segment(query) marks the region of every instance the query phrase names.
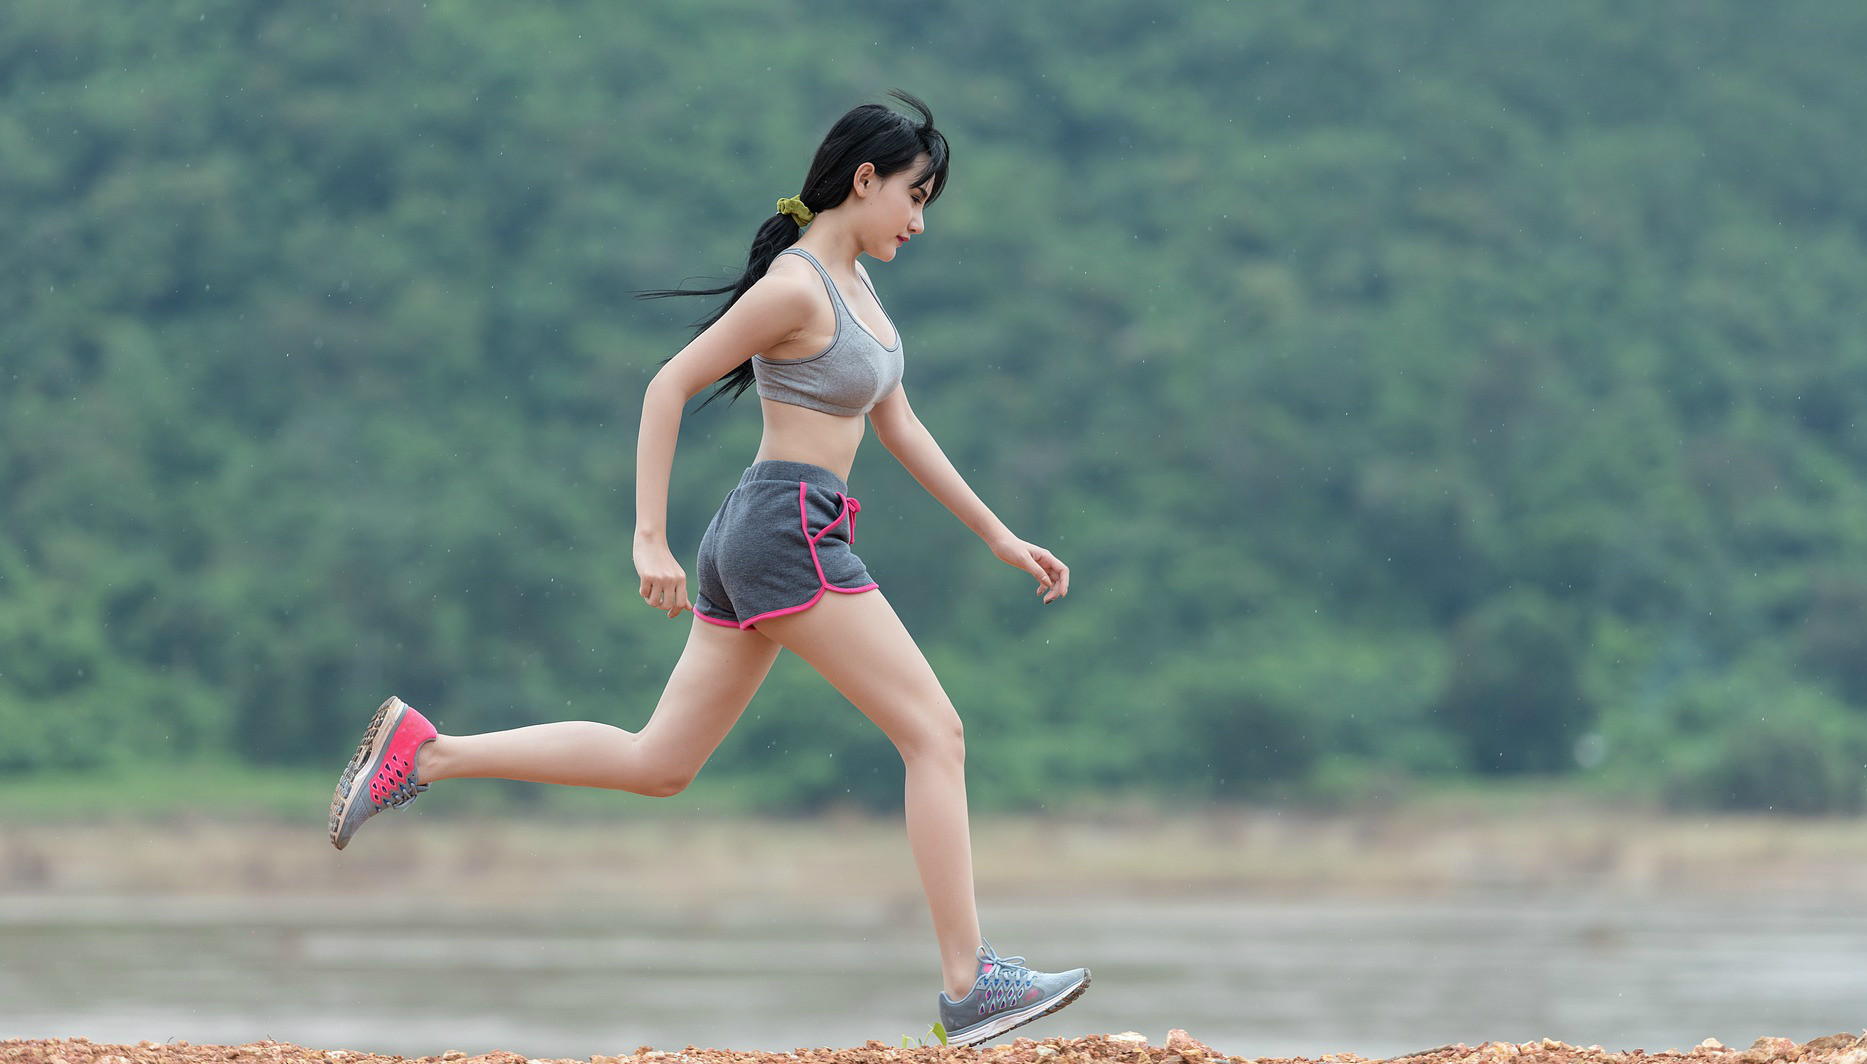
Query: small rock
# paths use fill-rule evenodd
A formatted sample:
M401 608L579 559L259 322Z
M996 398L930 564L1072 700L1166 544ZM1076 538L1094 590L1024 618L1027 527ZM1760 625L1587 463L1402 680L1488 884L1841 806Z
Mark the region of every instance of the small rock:
M1058 1051L1055 1047L1048 1045L1040 1045L1036 1047L1035 1053L1039 1057L1049 1057L1058 1055Z
M1799 1047L1790 1038L1765 1036L1757 1038L1741 1058L1748 1064L1763 1064L1768 1061L1780 1059L1790 1059L1792 1054L1797 1052Z
M460 1060L465 1058L469 1055L464 1051L454 1049L445 1051L441 1055L441 1060Z
M1795 1045L1786 1038L1772 1038L1763 1035L1757 1042L1751 1042L1751 1047L1744 1052L1744 1064L1763 1064L1768 1060L1774 1060L1781 1055L1781 1045L1776 1044L1780 1042Z
M1184 1029L1170 1029L1166 1042L1167 1048L1184 1056L1196 1059L1218 1055L1210 1047L1193 1038Z
M1146 1037L1138 1032L1129 1031L1108 1036L1108 1041L1139 1047L1145 1047L1148 1043Z

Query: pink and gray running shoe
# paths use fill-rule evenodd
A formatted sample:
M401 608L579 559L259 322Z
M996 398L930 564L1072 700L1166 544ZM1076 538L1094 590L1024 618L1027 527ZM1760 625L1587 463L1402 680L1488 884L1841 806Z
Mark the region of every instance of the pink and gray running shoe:
M356 753L340 777L332 800L329 835L334 846L341 851L366 819L387 808L402 808L428 787L417 780L416 757L419 747L438 736L435 727L418 712L393 695L381 705L371 720Z

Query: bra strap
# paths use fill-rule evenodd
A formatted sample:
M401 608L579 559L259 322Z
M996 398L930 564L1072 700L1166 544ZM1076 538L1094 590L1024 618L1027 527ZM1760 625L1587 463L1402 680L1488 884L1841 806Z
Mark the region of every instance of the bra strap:
M790 247L781 251L779 255L793 254L802 257L814 267L819 274L833 302L838 314L853 316L842 297L839 290L823 265L812 255L802 248Z

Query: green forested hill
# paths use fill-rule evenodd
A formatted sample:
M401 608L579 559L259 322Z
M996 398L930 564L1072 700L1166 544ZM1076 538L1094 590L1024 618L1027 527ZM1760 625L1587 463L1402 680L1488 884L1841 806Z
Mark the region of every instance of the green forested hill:
M324 764L343 755L363 714L393 690L459 731L576 715L634 726L645 717L685 634L637 600L629 554L635 421L642 386L705 308L629 297L734 268L773 199L794 193L820 134L843 109L898 84L928 99L955 146L952 182L910 252L875 277L911 348L908 383L919 413L1002 516L1073 565L1073 595L1048 609L873 446L857 466L864 554L967 716L977 801L1018 806L1076 791L1158 791L1197 799L1342 793L1453 773L1570 773L1639 782L1678 804L1803 810L1859 808L1867 753L1867 182L1867 9L1845 4L1113 3L910 6L716 0L678 4L422 2L132 5L105 18L56 0L9 0L0 28L0 773L196 754ZM895 802L899 775L885 741L805 669L782 668L710 770L776 807ZM683 556L757 442L756 411L745 403L689 416L671 516Z

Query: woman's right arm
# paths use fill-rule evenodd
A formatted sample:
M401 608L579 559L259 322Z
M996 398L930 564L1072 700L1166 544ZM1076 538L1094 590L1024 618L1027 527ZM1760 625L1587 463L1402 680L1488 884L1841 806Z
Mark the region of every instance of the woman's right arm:
M638 436L636 471L636 521L632 556L640 578L640 594L649 605L664 610L671 619L690 608L684 571L668 546L666 529L667 503L673 458L685 403L757 353L774 351L809 321L812 290L783 276L766 275L721 317L660 368L645 392Z
M667 374L669 363L653 378L645 393L638 436L636 482L636 522L632 554L640 581L640 594L649 605L666 610L671 619L690 606L686 596L685 575L669 548L666 537L667 500L673 456L684 405L689 398Z

